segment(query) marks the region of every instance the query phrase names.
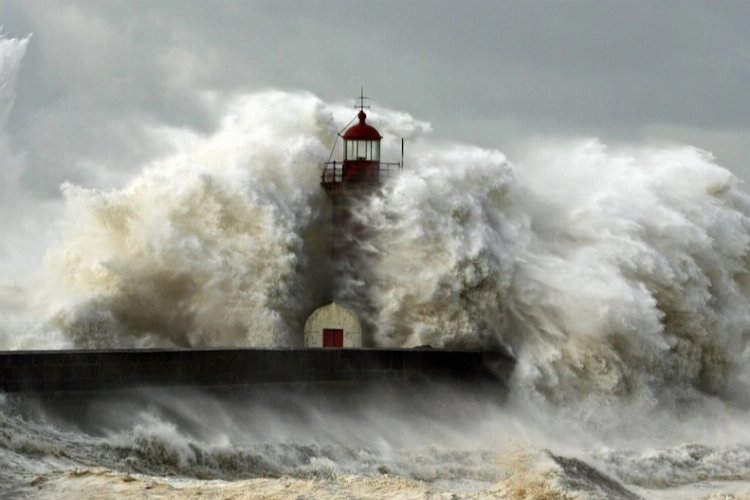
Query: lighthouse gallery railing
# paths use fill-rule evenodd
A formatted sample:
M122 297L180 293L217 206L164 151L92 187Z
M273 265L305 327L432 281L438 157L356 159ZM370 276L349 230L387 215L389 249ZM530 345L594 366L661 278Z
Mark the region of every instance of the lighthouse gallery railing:
M331 161L323 163L323 170L321 174L321 184L330 186L342 184L344 179L343 174L343 162ZM379 179L386 178L396 174L402 170L402 164L399 162L379 162L378 175Z

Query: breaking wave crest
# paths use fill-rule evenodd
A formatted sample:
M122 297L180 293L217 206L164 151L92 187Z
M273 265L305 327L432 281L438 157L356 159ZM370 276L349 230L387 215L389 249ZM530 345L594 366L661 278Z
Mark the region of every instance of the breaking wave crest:
M89 424L85 431L62 423L60 407L6 399L0 406L0 458L6 466L0 475L7 487L13 485L18 495L31 494L36 497L72 498L99 488L120 490L124 483L134 483L131 494L142 495L144 488L176 481L177 492L193 484L208 495L214 486L198 480L230 480L234 485L223 483L222 490L247 488L251 479L275 479L274 485L264 485L277 494L288 495L289 482L296 492L307 481L336 487L336 498L354 495L363 498L410 494L421 496L431 493L438 498L482 498L488 495L523 499L523 492L567 497L598 498L605 492L609 498L633 498L628 489L581 460L554 455L543 450L513 448L501 443L508 438L492 432L488 437L482 421L495 406L469 398L460 401L473 410L468 415L464 405L436 406L436 394L464 397L441 390L426 397L384 392L344 396L345 405L338 399L327 402L298 393L293 400L271 391L262 396L246 394L242 401L218 400L194 393L160 392L133 394L92 405L88 414L78 415L77 425ZM77 402L67 402L70 411L76 411ZM288 405L297 406L297 415ZM318 497L329 496L319 490ZM493 414L504 421L503 414Z
M411 167L361 210L364 225L372 229L368 251L371 280L367 285L377 313L373 321L377 342L385 345L490 346L497 343L509 346L519 359L515 378L522 393L564 406L589 397L659 403L665 396L675 400L699 398L699 394L740 394L748 378L748 252L750 241L750 204L731 173L715 163L709 154L691 147L611 149L596 141L542 146L517 165L509 165L500 153L455 145L444 150L431 144L427 153L416 148Z
M75 345L89 347L122 346L267 346L290 343L289 334L300 326L283 311L308 309L316 293L300 294L312 256L306 256L304 236L323 200L317 191L315 166L325 151L321 138L325 116L320 103L312 97L274 93L237 100L219 130L212 138L191 137L186 151L148 166L143 174L118 191L104 192L67 185L62 188L67 201L67 226L64 243L48 252L47 267L67 299L53 315L50 326L63 330ZM274 114L287 115L287 122L272 122Z

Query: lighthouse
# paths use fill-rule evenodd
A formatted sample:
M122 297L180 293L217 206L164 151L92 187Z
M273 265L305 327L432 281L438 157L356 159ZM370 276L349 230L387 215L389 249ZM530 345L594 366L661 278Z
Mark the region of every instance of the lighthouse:
M359 122L346 129L343 134L339 134L343 141L343 156L340 161L336 160L325 162L321 178L321 185L330 196L335 205L340 205L355 196L369 193L378 188L383 180L403 168L403 139L402 143L402 162L380 162L380 154L382 137L376 128L366 122L367 116L364 110L370 108L363 103L367 99L362 92L359 98L359 111L355 118Z
M332 205L331 236L331 256L334 272L332 290L337 288L337 280L345 273L352 282L362 284L354 302L362 309L370 309L366 296L367 270L364 265L361 243L366 239L367 228L358 223L353 215L356 206L377 192L383 182L403 169L403 138L401 145L401 162L382 162L380 158L382 137L378 130L367 122L366 105L367 98L361 89L358 106L359 110L356 116L339 136L343 141L343 149L340 159L331 159L335 150L335 143L330 159L323 164L320 184L330 198ZM313 312L305 323L305 346L330 348L361 347L366 330L359 318L364 311L356 311L350 306L337 302L334 292L333 302Z

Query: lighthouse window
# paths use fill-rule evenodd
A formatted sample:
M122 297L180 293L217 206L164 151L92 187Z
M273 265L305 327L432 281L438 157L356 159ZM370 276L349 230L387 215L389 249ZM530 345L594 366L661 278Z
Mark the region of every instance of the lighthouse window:
M356 160L379 161L380 146L379 141L357 140L346 141L346 160Z
M357 159L367 159L367 151L368 141L357 141Z

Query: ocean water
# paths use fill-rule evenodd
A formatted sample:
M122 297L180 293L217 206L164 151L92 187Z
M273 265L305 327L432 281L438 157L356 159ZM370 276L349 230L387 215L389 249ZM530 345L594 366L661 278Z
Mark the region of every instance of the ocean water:
M378 346L508 347L518 361L507 392L435 385L414 393L376 387L353 394L322 394L264 389L231 394L153 391L103 394L90 401L35 401L30 396L3 395L0 401L0 486L6 496L25 498L252 498L750 498L749 288L750 203L738 180L707 152L688 146L608 146L594 139L570 141L543 140L522 157L509 159L499 151L432 139L430 125L398 110L372 109L369 120L384 136L382 158L399 158L401 136L408 140L404 171L352 210L358 224L368 229L350 237L367 269L366 275L328 260L330 204L319 186L320 167L338 131L351 119L351 108L324 102L310 93L271 91L216 99L225 116L213 133L160 127L150 132L173 152L144 163L133 178L110 190L63 184L63 199L38 202L23 195L24 153L14 148L7 129L23 55L30 40L0 39L0 222L5 231L0 248L0 349L128 347L295 346L306 315L331 295L361 312L372 331L369 341Z

